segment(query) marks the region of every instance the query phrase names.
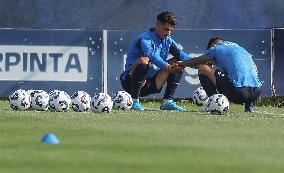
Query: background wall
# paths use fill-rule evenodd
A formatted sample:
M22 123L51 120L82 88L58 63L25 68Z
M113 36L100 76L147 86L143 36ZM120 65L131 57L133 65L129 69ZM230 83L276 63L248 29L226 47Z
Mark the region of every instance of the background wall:
M56 29L88 29L92 30L115 29L144 29L153 25L156 16L159 12L167 10L171 11L176 15L178 22L177 28L182 29L199 29L222 28L236 29L259 28L271 28L284 26L284 0L203 0L135 0L51 0L0 0L0 28L33 28Z

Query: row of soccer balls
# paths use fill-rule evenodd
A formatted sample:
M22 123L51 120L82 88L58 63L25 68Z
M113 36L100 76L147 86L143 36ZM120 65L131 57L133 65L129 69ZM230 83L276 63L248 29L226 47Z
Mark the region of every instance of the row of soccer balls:
M45 91L41 90L29 90L27 91L20 89L12 93L9 97L10 103L10 107L14 110L23 110L30 109L43 111L48 109L48 108L52 111L67 111L71 105L72 109L77 112L82 112L87 111L90 109L95 112L111 112L112 108L126 110L131 109L133 102L130 94L124 91L118 91L112 99L108 94L104 93L97 93L91 98L87 92L83 91L77 91L70 97L66 92L58 90L52 90L49 94ZM203 88L199 86L193 93L193 102L200 106L206 106L207 111L211 112L213 114L223 114L227 112L229 108L229 101L224 95L220 94L215 94L209 98Z
M87 111L90 109L95 112L101 113L102 112L107 112L107 113L111 112L112 108L121 109L125 110L131 108L133 103L131 96L127 92L123 91L119 91L114 95L113 100L109 95L105 93L95 93L92 98L87 92L83 91L78 91L74 93L71 97L64 91L54 90L49 93L43 90L30 90L26 91L21 89L15 91L9 96L10 106L13 110L25 110L30 109L34 110L43 111L50 109L51 111L55 111L62 112L67 111L71 107L74 111L78 112L82 112Z

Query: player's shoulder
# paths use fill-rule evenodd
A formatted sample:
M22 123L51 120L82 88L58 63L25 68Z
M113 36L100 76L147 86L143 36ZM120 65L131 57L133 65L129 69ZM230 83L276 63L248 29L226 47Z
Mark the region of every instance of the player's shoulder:
M149 30L144 32L143 32L139 34L137 40L139 40L143 42L149 43L152 42L156 42L154 41L158 38L155 38L155 33L153 31Z
M221 44L220 45L226 46L237 47L241 47L236 43L228 41L225 41L220 43L217 45Z
M153 36L154 31L151 27L149 30L143 32L138 35L139 38L151 39Z

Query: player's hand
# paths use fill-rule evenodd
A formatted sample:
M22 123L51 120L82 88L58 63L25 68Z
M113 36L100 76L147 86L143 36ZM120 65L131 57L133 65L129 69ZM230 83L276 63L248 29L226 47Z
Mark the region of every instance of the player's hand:
M181 69L182 67L183 69L187 67L187 65L186 61L178 61L177 63Z
M173 73L180 72L184 70L184 67L180 67L179 64L179 62L171 64L171 68L170 72Z
M207 65L212 66L215 64L214 61L210 61L206 62Z
M175 72L174 68L172 64L167 64L165 68L165 69L171 73L175 73Z

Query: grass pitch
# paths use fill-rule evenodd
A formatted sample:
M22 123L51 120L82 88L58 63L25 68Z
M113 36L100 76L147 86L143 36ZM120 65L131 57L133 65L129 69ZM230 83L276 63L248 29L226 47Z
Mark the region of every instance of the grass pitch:
M66 113L23 111L11 111L8 101L0 101L0 172L7 173L18 172L25 173L54 172L63 173L78 172L82 173L86 172L113 173L121 172L128 173L137 173L141 172L154 173L173 173L180 172L219 173L223 172L236 173L250 172L251 173L284 172L284 109L269 107L257 107L258 113L243 113L243 106L232 105L228 114L221 116L215 116L199 112L197 107L187 103L181 103L191 110L187 112L163 111L158 111L159 103L145 103L144 106L149 109L143 112L127 111L114 111L108 114L65 112ZM61 142L58 146L40 143L41 136L48 132L55 133Z

